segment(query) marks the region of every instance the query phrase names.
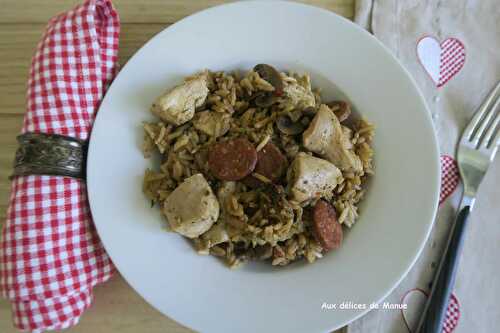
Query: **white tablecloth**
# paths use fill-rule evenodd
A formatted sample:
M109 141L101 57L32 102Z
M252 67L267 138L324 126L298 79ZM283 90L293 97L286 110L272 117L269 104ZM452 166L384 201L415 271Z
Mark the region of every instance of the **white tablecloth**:
M393 52L415 79L426 99L433 116L442 154L454 156L457 142L462 131L484 98L500 78L500 2L496 0L357 0L355 21L370 31ZM480 189L476 205L470 217L467 235L454 292L460 304L460 318L454 332L500 333L500 157L497 156ZM407 321L415 320L421 310L415 299L421 296L415 287L427 292L441 254L461 196L461 186L441 205L433 231L420 258L407 276L385 301L399 304L403 298L409 303L409 309L403 313ZM409 332L401 310L373 310L348 327L348 333L390 333ZM439 53L439 44L445 48L450 41L465 47L465 64L447 83L439 84L439 74L444 75L448 68L441 67L441 72L435 71L440 59L447 56ZM453 59L450 65L460 67L459 59ZM451 56L457 56L459 50L451 49ZM423 64L430 70L430 74L425 71ZM429 38L433 36L437 43Z

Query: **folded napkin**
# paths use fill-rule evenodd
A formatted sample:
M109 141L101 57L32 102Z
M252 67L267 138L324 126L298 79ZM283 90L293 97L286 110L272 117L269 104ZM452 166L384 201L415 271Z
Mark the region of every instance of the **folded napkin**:
M375 332L392 333L407 332L414 328L421 312L454 218L461 194L461 190L455 190L457 183L456 165L452 157L462 131L482 101L500 78L500 7L497 0L456 0L452 1L388 0L358 0L356 4L356 22L370 31L397 56L405 68L410 71L423 93L432 114L440 145L443 177L441 204L433 230L420 258L405 279L384 301L390 303L404 303L408 305L408 310L374 310L349 326L348 333L371 333ZM500 228L499 210L500 194L500 159L498 155L479 191L478 201L471 215L463 253L453 295L443 332L498 332L500 283L500 268L498 264Z
M108 279L113 271L113 266L96 233L89 211L85 182L76 179L53 176L22 176L12 180L10 202L2 237L0 259L0 286L3 296L11 300L14 324L18 329L36 331L65 328L77 323L82 313L91 303L93 286ZM28 83L27 108L22 131L65 135L84 140L88 139L99 103L117 70L117 61L119 30L119 18L110 0L89 0L69 11L51 19L33 57Z

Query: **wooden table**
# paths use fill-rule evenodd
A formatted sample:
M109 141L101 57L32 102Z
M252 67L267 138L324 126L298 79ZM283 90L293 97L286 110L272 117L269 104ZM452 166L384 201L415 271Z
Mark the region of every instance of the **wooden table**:
M25 89L31 56L49 18L62 11L69 9L81 0L0 0L0 224L4 224L10 188L9 176L16 146L15 138L21 128L25 106ZM178 333L191 331L161 314L150 306L117 274L111 281L95 289L95 301L92 307L84 314L79 325L68 331L74 332L118 332L122 333L133 332L171 332ZM121 17L120 64L124 65L134 52L155 34L181 18L205 8L229 1L216 0L115 0L114 3ZM348 18L353 18L354 0L308 0L300 2L308 3L328 9ZM0 304L0 332L6 333L15 332L10 320L10 307L8 301L1 299Z

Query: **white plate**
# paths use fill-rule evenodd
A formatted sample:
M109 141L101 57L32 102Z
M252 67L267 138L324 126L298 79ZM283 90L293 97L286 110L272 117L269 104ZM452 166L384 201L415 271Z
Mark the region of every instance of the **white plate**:
M206 10L182 20L160 33L139 50L121 71L103 101L92 133L88 163L88 187L91 209L100 237L119 271L137 292L162 313L193 329L206 332L324 332L341 327L363 314L366 310L321 310L322 304L348 302L368 304L382 300L405 275L418 256L429 233L437 206L439 183L439 164L436 140L430 116L423 99L410 76L377 40L354 24L326 10L289 2L238 2ZM152 209L140 190L143 172L152 163L142 157L140 149L142 138L141 122L151 118L148 111L153 99L167 88L179 83L183 77L205 68L216 70L248 69L260 62L273 64L280 68L311 73L314 85L322 87L327 99L344 93L359 111L376 124L376 174L361 208L361 218L345 237L343 247L311 265L300 263L276 269L264 264L250 264L238 270L230 270L215 258L197 255L181 236L162 230L162 219L157 208Z

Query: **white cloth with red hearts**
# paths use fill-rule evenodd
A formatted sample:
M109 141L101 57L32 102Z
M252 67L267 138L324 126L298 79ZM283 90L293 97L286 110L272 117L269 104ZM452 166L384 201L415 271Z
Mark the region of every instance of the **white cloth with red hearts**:
M395 54L402 64L413 76L425 97L433 116L442 155L453 157L460 136L464 128L482 101L500 78L500 8L498 0L456 0L452 1L408 0L357 0L356 4L355 21L372 33ZM470 217L466 240L454 291L455 299L449 310L444 332L498 332L500 313L500 267L498 259L500 255L500 157L497 156L481 186L475 207ZM373 310L349 326L348 333L395 333L411 331L419 317L422 305L426 296L456 212L462 191L460 185L455 192L456 165L447 157L442 157L443 183L440 208L430 237L418 261L401 283L384 301L391 303L408 303L408 310Z

